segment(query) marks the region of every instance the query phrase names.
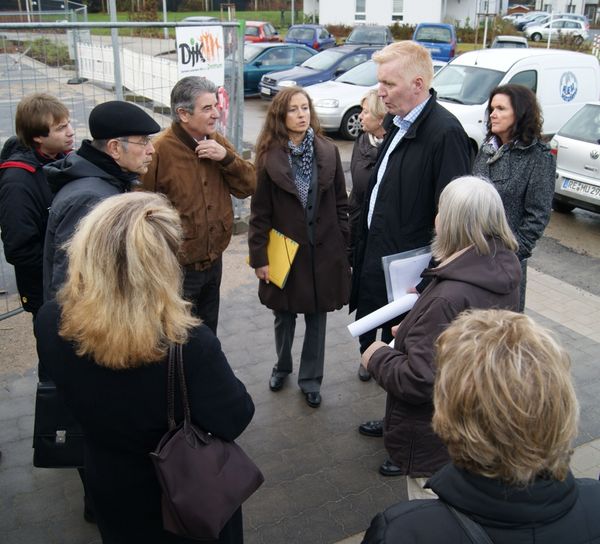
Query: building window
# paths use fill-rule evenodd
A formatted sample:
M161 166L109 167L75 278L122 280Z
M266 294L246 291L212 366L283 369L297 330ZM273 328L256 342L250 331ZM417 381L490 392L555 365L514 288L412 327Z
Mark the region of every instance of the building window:
M402 21L403 19L403 1L405 0L392 0L392 20L395 21Z
M365 3L366 5L366 0L355 0L355 20L358 21L362 21L366 20L366 10Z

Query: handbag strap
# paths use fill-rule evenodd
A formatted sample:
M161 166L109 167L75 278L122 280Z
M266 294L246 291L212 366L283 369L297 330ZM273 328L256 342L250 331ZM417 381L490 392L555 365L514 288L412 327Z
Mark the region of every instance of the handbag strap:
M493 544L493 542L482 526L461 512L457 510L449 504L444 502L443 503L455 518L469 538L474 544Z
M178 375L179 385L182 401L185 425L189 426L191 422L191 413L188 398L183 364L182 349L182 344L169 344L168 357L167 392L168 412L168 422L169 430L174 429L177 425L175 418L175 376Z

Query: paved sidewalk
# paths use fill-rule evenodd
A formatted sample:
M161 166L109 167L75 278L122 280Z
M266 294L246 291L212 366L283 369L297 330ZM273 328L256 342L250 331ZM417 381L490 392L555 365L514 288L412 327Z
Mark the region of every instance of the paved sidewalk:
M323 405L317 411L308 407L292 378L281 392L271 393L267 383L274 360L272 314L258 303L255 278L244 261L247 252L244 236L236 236L225 255L222 306L219 333L223 348L235 372L246 384L256 403L256 417L239 441L261 467L267 481L244 507L246 544L358 543L372 516L392 503L405 498L403 480L380 477L376 469L386 456L381 440L361 436L355 431L359 421L383 415L384 394L374 382L362 383L357 378L357 345L345 328L351 319L344 310L329 315ZM74 470L48 470L31 468L31 440L33 420L33 402L36 377L32 369L23 376L0 375L0 449L4 453L0 465L0 532L3 544L100 544L96 527L84 522L81 515L81 486ZM571 354L578 394L582 405L581 427L572 464L577 476L597 477L600 472L600 407L596 399L600 384L597 362L600 358L600 333L594 323L600 323L600 300L592 295L531 269L526 312L551 329ZM25 314L0 324L0 334L20 339L16 347L2 337L0 356L10 359L12 350L33 350L29 332L30 322ZM301 344L298 338L294 347L297 355ZM304 332L300 321L298 336Z

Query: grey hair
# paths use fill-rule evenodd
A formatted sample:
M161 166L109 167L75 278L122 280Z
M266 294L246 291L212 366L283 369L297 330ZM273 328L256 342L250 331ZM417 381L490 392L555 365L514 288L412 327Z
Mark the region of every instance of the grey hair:
M378 89L370 89L362 98L360 103L362 107L366 101L369 112L375 117L379 119L383 119L386 115L387 111L383 102L378 95Z
M518 243L508 224L503 204L499 194L490 181L476 176L463 176L452 181L444 189L439 197L438 215L436 223L436 233L432 246L433 256L439 261L446 259L456 252L473 245L479 254L488 255L492 251L486 239L492 237L499 239L509 249L514 251L518 250Z
M218 87L212 82L204 77L194 76L189 76L183 78L176 83L171 92L170 103L171 101L171 118L176 123L180 123L180 117L176 110L182 109L192 114L194 111L195 103L198 96L207 93L216 94Z
M92 147L102 152L106 152L109 139L93 139L91 142ZM127 152L129 142L126 140L118 138L110 138L112 139L116 139L120 141L123 148Z

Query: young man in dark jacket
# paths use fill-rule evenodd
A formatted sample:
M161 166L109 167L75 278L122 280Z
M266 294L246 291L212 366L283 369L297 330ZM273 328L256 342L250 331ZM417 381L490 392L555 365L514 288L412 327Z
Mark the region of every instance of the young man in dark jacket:
M56 97L43 93L35 93L22 99L17 107L15 120L16 136L7 139L0 155L0 226L6 260L14 266L17 286L23 308L35 316L43 301L42 290L42 275L43 245L52 195L42 168L46 164L62 158L72 149L74 134L69 118L69 111Z

